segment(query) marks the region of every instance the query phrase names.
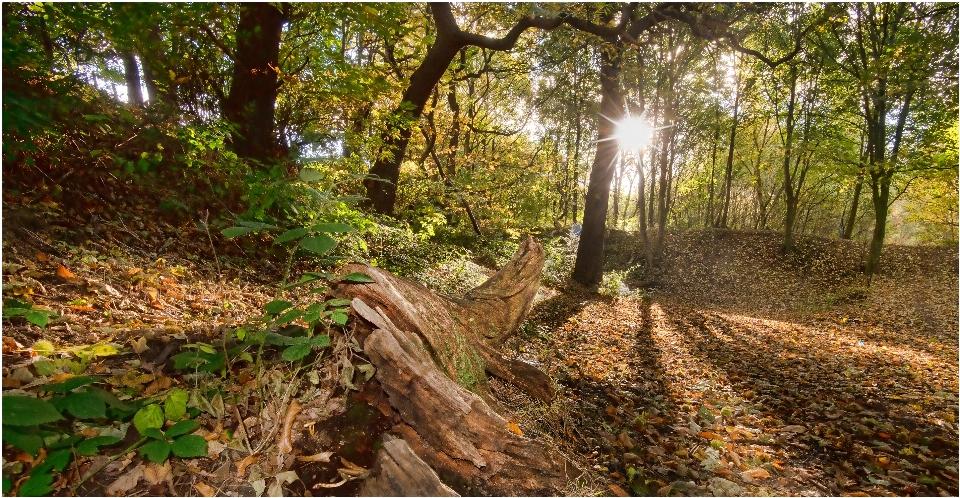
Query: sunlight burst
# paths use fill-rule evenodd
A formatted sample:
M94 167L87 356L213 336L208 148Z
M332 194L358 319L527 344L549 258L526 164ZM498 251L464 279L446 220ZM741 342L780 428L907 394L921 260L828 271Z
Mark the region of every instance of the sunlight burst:
M616 123L616 131L614 136L622 150L640 151L651 143L655 129L649 126L643 118L643 115L634 117L629 115L622 120Z

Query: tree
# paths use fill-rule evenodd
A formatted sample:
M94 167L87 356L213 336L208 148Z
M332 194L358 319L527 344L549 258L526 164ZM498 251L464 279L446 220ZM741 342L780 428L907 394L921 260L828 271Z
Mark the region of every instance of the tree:
M275 134L275 118L274 114L278 89L279 55L282 29L288 15L270 3L241 4L239 11L239 22L236 33L237 44L232 56L234 64L233 75L229 94L223 104L223 116L236 127L237 133L234 137L232 147L239 157L265 162L277 156L277 142Z
M944 116L956 114L956 43L958 10L956 5L945 6L926 4L870 4L858 3L849 5L843 18L838 19L827 36L821 37L821 46L858 88L865 128L867 167L865 178L870 188L875 220L866 265L868 275L877 272L887 227L887 218L890 206L898 196L890 197L898 174L910 169L923 168L904 154L906 144L923 135L925 126L937 127L937 123L916 121L917 108L939 107L942 113L927 114L935 121L942 121Z
M363 182L367 190L368 204L374 211L384 214L393 214L401 164L411 137L412 127L421 116L431 94L451 63L463 47L476 46L499 51L510 50L523 32L532 27L544 29L554 29L562 23L563 18L547 19L532 15L522 17L504 37L497 39L462 31L448 3L430 3L436 30L436 38L419 66L410 77L399 106L394 111L389 124L382 135L382 151L368 173L373 177Z

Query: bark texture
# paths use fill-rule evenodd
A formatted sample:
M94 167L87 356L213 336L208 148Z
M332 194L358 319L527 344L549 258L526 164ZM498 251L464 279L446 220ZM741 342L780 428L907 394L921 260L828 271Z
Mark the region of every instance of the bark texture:
M274 5L267 3L246 3L240 5L240 15L237 31L237 45L234 55L234 72L229 94L223 105L223 114L238 129L233 141L233 150L239 157L265 161L275 158L278 150L275 134L275 106L279 87L278 83L279 51L283 25L286 21L285 15Z
M552 401L556 389L551 379L532 365L502 356L497 348L525 318L537 289L544 258L541 246L529 237L523 241L513 259L490 280L459 298L438 295L417 283L366 265L350 265L345 271L361 271L376 280L368 284L340 284L334 293L351 299L354 310L373 330L360 335L364 351L377 369L377 378L402 422L393 429L417 457L436 472L442 482L464 495L553 495L561 493L569 481L581 472L553 448L513 432L509 422L495 410L497 403L489 396L486 373L501 377L543 401ZM384 462L374 480L389 479L386 475L411 476L365 485L370 494L418 495L429 485L420 465L408 456L398 458L400 449L385 447L377 458Z

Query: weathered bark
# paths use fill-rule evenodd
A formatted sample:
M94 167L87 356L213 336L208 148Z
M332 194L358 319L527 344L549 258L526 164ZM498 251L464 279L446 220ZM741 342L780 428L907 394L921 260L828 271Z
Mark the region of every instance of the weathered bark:
M402 448L384 448L379 457L381 474L365 487L369 494L424 495L424 486L434 486L420 463L424 462L436 471L442 481L461 493L505 495L557 494L579 471L551 447L511 432L508 422L491 407L497 405L488 392L485 371L506 379L544 402L554 399L555 388L550 378L531 365L502 356L496 347L514 332L530 310L544 260L543 249L529 237L523 241L513 259L490 280L459 298L438 295L417 283L366 265L349 265L344 271L361 271L375 280L370 284L341 284L334 290L337 295L352 299L354 311L373 327L373 332L360 334L361 345L377 370L376 376L403 423L392 430L404 440L417 458L396 456ZM391 479L389 475L410 477Z
M278 149L275 134L275 109L278 92L278 62L282 28L286 18L278 8L269 3L246 3L240 5L240 16L237 31L237 47L234 53L234 70L229 94L223 105L223 115L238 129L233 141L233 149L239 157L265 161L275 157Z
M373 476L365 481L360 491L360 496L459 496L455 491L441 482L435 471L419 458L404 440L385 434L383 438L383 449L378 453L373 472Z

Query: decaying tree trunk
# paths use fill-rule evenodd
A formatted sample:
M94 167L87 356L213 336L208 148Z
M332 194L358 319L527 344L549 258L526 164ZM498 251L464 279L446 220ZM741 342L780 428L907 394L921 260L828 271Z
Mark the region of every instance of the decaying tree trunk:
M350 265L345 271L366 273L376 282L364 284L341 283L335 290L337 296L351 298L354 310L370 327L358 333L365 353L377 370L377 377L402 422L391 430L400 440L386 436L387 443L378 455L376 471L363 488L364 494L392 494L401 495L446 494L444 484L461 493L495 495L556 495L581 472L553 448L515 433L508 422L493 407L498 406L488 391L486 373L494 374L547 403L553 399L556 389L550 378L531 364L501 356L497 347L516 330L530 310L545 256L539 244L529 237L522 242L512 260L486 282L459 298L438 295L420 284L368 265Z

